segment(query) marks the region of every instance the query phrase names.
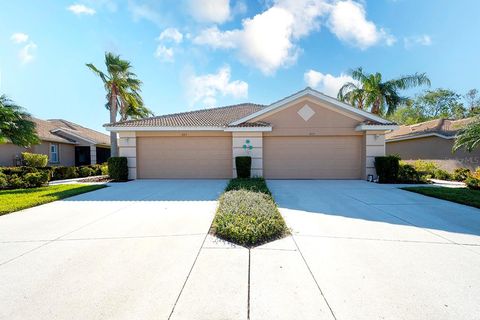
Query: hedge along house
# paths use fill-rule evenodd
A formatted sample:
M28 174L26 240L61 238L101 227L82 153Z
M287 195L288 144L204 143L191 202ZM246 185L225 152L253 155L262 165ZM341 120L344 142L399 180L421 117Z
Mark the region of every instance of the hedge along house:
M39 144L26 148L14 145L12 143L0 144L0 166L13 166L21 164L21 152L28 152L48 155L50 166L62 166L87 165L105 162L110 156L110 147L109 136L91 129L82 126L62 119L41 120L33 117L32 120L35 124L37 134L41 140Z
M307 87L303 90L267 106L249 103L121 122L105 125L107 130L119 133L119 154L128 158L129 177L134 179L163 178L231 178L236 176L235 156L252 156L252 176L264 176L268 179L365 179L369 173L375 175L374 157L385 155L385 133L398 127L396 125L375 115L351 106Z

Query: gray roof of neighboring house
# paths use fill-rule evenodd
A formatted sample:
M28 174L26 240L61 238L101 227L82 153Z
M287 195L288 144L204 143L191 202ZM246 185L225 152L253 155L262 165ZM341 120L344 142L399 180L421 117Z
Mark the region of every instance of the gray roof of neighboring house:
M36 130L37 134L41 140L55 142L71 144L75 144L82 139L91 142L95 144L110 145L109 136L94 130L90 129L69 121L61 119L54 119L44 120L36 118L32 118L32 120L36 125Z
M244 103L242 104L232 105L228 106L171 114L136 120L130 120L118 122L114 126L131 127L148 127L152 126L171 127L226 127L232 122L263 109L264 105L248 103ZM254 127L263 126L269 126L264 122L256 122L254 123L245 123L244 126ZM107 127L112 126L111 124L106 124Z
M399 129L387 134L386 137L387 141L389 140L404 139L408 139L426 135L431 135L435 134L450 138L452 138L456 135L458 131L473 120L473 118L466 118L458 120L444 119L436 119L412 125L404 126L400 126Z

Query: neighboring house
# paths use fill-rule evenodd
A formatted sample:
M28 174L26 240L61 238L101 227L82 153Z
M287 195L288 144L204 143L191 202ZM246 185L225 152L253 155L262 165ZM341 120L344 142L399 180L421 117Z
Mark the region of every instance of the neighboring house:
M451 171L459 167L465 167L473 170L480 166L480 150L478 149L470 153L460 149L453 154L452 150L457 132L465 125L473 119L471 118L458 120L438 119L408 126L402 126L397 130L391 133L387 134L386 146L387 154L397 154L404 160L411 161L420 159L435 162L444 169Z
M119 154L128 158L129 174L130 178L230 178L235 176L235 156L248 155L252 157L252 175L273 179L362 179L375 172L373 162L375 156L385 155L385 132L398 128L395 124L370 113L360 110L310 88L301 91L267 106L249 103L127 121L105 125L108 131L119 132Z
M96 131L65 120L60 119L44 120L32 118L36 125L36 131L42 143L34 145L29 148L20 147L10 143L0 144L0 166L12 166L21 164L21 152L28 152L48 155L49 159L49 165L54 166L58 165L63 166L86 165L105 162L110 155L110 147L109 136Z

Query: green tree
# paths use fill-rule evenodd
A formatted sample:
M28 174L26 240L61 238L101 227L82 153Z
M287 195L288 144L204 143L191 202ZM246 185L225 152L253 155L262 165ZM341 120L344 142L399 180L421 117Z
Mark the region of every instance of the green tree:
M36 133L36 128L35 124L31 119L31 115L28 113L21 107L15 104L12 100L8 99L5 95L0 95L0 143L5 143L9 141L16 145L27 147L40 142L40 141Z
M404 125L410 125L422 122L429 120L427 116L424 114L423 110L416 105L414 99L408 99L405 104L396 109L397 110L386 118L396 123Z
M462 129L458 133L453 147L453 151L463 148L469 152L470 152L477 148L480 144L480 116L477 116L473 121L468 124Z
M453 91L446 89L439 88L435 90L427 90L421 95L417 97L415 103L417 107L421 109L424 115L429 119L443 118L458 119L464 118L466 114L466 111L461 101L461 96Z
M117 123L117 115L120 115L120 121L131 119L136 119L154 115L144 104L140 94L142 82L137 78L136 74L132 72L132 67L129 61L123 60L117 55L107 52L105 55L105 63L107 70L106 74L90 63L85 65L101 78L107 93L106 97L107 99L106 107L110 112L110 123ZM115 132L110 132L111 152L112 156L118 156L117 136Z
M430 85L430 81L425 73L409 75L386 81L383 81L382 76L379 72L373 74L365 73L362 68L358 68L350 72L350 73L355 82L349 82L342 86L337 95L338 99L342 101L347 102L356 107L367 110L375 114L386 115L390 115L400 106L406 102L406 98L400 95L400 91L423 85Z
M466 102L466 109L467 107L468 116L472 116L479 115L480 113L480 98L479 91L476 89L470 89L464 96L464 98Z

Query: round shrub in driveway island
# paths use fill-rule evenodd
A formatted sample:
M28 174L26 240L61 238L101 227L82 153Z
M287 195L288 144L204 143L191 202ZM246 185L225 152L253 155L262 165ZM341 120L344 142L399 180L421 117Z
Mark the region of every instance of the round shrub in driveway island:
M269 195L259 192L254 192L246 190L236 190L226 192L220 197L217 212L212 225L213 233L220 238L243 246L250 247L255 246L283 237L288 231L285 223L277 208L275 203Z

